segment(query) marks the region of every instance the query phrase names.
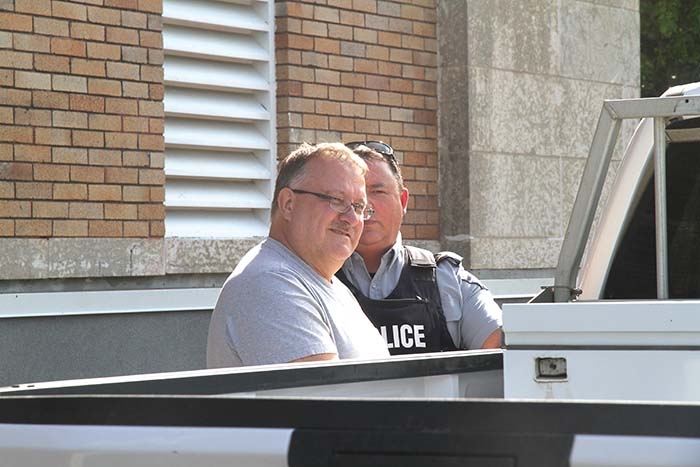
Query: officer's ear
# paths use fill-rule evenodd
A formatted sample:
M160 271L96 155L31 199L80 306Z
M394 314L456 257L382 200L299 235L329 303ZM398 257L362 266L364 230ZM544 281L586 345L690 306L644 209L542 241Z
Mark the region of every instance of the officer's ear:
M409 193L408 189L404 187L401 192L400 197L401 206L402 206L404 214L405 214L407 210L407 206L409 197Z

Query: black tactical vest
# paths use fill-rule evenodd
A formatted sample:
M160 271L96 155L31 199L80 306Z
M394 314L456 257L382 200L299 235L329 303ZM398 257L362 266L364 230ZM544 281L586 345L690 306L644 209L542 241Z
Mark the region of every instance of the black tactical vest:
M408 246L404 246L406 261L398 283L393 292L387 298L377 300L366 297L349 281L341 269L336 275L354 294L364 312L379 331L387 343L390 354L395 355L453 350L457 350L448 331L441 303L436 277L436 259L429 251Z

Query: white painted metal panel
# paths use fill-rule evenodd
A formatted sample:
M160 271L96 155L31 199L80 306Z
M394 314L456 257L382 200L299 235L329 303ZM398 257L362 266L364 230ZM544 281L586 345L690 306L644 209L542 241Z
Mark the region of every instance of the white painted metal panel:
M166 236L178 237L236 238L267 235L276 164L275 145L274 66L274 13L272 0L214 1L164 0L163 10L165 63L165 112Z
M207 288L157 289L133 290L91 291L0 294L0 319L5 318L96 314L130 313L213 310L221 288Z
M166 56L164 67L164 79L166 86L175 85L193 88L235 90L241 90L246 92L257 91L268 91L270 87L268 80L262 75L258 69L247 64L242 64L173 56Z
M394 399L407 398L438 398L443 399L466 398L503 398L503 392L502 371L497 370L455 374L437 375L414 377L406 377L399 379L390 379L311 386L292 387L283 389L263 390L234 395L252 397L296 397L351 398L390 398Z
M256 125L251 123L206 121L176 118L166 118L166 123L164 135L166 147L166 160L168 147L179 147L200 149L204 148L216 150L229 149L265 150L272 151L271 141L265 135L261 133Z
M700 401L700 300L640 300L619 302L614 301L569 303L504 304L503 322L507 348L504 353L504 396L511 399L566 399L664 401Z
M574 467L622 467L626 466L645 467L697 467L700 463L700 440L692 438L679 438L640 436L576 435L574 439L569 466Z
M543 347L562 346L645 346L669 347L674 346L700 346L700 300L666 301L652 300L617 302L613 301L595 302L510 304L504 304L503 326L508 346L539 346Z
M269 200L255 183L220 181L187 181L179 179L173 179L169 185L169 189L166 193L165 202L166 207L191 208L195 209L199 207L210 209L266 209L269 205Z
M0 319L26 317L94 314L135 313L181 311L213 310L220 291L220 286L200 288L157 289L122 290L27 293L8 293L0 294ZM238 212L238 224L244 225L255 224L266 225L262 220L254 218L252 212ZM225 218L219 229L226 229L226 235L220 237L229 237L233 234L238 236L236 218ZM469 395L481 393L478 387L473 387L462 392ZM496 370L494 378L502 372ZM502 383L495 386L502 387Z
M255 31L264 32L268 31L268 25L249 4L236 4L223 2L182 0L167 0L163 6L163 15L172 24L195 25L211 28L220 28L226 30Z
M241 152L211 151L191 149L183 149L171 148L168 154L168 158L165 162L165 176L172 179L177 177L188 178L196 178L215 179L220 178L234 180L270 180L274 175L270 169L264 162L260 156L253 152Z
M346 359L330 361L283 363L239 367L152 373L20 384L0 389L0 395L13 395L18 391L48 391L54 394L86 394L85 390L93 394L165 394L215 394L241 398L264 397L275 397L293 398L297 397L388 398L503 398L503 379L501 369L490 369L503 351L499 349L483 349L479 350L400 355L379 359ZM210 297L210 307L214 306L217 297ZM213 378L211 387L206 381Z
M171 25L164 29L163 40L164 48L167 54L190 57L207 57L233 61L265 61L269 59L269 54L252 36L236 35L218 31L210 31Z
M161 466L184 467L205 465L210 467L240 465L262 467L283 467L287 465L287 456L293 430L288 428L234 428L113 426L40 425L0 424L0 457L3 465L14 466L70 467L81 466L103 467L156 465Z
M660 401L700 401L700 352L696 350L517 350L507 349L504 353L504 395L506 399L556 399ZM536 369L536 358L566 358L567 378L559 379L538 377Z
M165 115L174 116L197 117L204 119L218 120L258 120L267 121L271 118L269 112L254 95L244 94L225 93L218 91L209 91L173 87L169 89L168 99L165 103Z
M256 211L208 211L203 209L191 210L179 210L171 207L168 211L168 216L166 220L166 225L170 230L170 236L213 238L245 238L263 235L267 235L269 227L269 217L262 217L263 213Z

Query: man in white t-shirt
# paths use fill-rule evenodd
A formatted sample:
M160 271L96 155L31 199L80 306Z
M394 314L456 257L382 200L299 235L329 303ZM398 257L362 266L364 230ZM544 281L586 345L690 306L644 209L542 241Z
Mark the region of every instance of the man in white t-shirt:
M272 218L269 237L246 254L223 285L210 324L207 348L207 364L209 368L333 359L389 357L381 336L364 314L351 293L334 275L357 246L365 220L371 217L373 210L367 206L364 177L367 167L364 161L340 143L325 143L314 146L304 144L280 162L272 206Z

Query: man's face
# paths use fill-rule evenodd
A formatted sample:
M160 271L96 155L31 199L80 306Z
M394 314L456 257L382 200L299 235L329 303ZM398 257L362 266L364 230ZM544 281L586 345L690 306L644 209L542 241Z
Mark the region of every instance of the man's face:
M366 161L369 168L366 178L368 204L375 209L375 213L365 224L364 229L357 250L363 256L367 253L381 254L389 249L395 243L402 222L409 195L406 189L400 189L397 181L391 171L389 164L384 161L371 159Z
M329 201L310 194L294 193L292 197L293 208L288 225L287 238L294 251L306 262L324 276L332 276L352 253L357 245L362 231L363 219L351 209L342 214L335 211L330 207ZM357 167L348 163L342 163L334 159L318 158L308 162L306 168L306 177L300 182L295 183L290 188L305 190L330 196L354 203L366 203L365 182Z

